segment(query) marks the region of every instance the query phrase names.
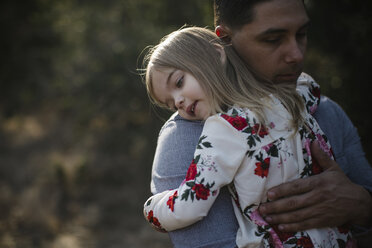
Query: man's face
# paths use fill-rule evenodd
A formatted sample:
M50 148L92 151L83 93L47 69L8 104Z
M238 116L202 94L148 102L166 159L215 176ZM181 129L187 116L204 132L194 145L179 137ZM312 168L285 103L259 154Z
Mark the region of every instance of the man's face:
M303 68L303 62L307 44L307 31L309 20L302 1L300 0L272 0L257 4L254 9L254 18L252 22L244 25L240 30L231 32L230 36L233 46L245 62L260 76L270 80L276 83L291 82L295 83Z

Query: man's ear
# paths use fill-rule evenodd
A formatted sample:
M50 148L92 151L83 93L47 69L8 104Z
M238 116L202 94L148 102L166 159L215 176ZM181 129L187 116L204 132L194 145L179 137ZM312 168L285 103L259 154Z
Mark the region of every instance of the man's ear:
M216 25L215 31L216 35L222 40L227 43L230 43L231 39L231 33L232 33L229 28L224 25L218 25L217 27Z

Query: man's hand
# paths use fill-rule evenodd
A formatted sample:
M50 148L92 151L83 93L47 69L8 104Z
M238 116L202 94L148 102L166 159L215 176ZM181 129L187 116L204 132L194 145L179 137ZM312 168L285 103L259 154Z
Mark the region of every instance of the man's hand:
M268 197L271 202L266 203L261 205L259 209L262 216L264 216L267 222L273 224L279 224L280 231L290 232L329 226L338 226L350 223L350 224L365 225L370 221L372 214L372 199L370 194L362 187L351 182L346 176L335 161L329 158L327 154L323 152L317 143L313 142L311 146L311 150L313 157L324 170L321 174L303 179L299 179L274 187L268 191Z

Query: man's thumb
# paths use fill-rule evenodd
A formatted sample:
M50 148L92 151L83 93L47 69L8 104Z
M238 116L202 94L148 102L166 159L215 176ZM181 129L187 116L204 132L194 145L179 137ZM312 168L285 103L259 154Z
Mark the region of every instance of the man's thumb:
M314 160L321 166L323 170L341 170L336 162L330 158L328 154L322 150L318 142L319 141L316 141L312 142L310 147L313 160Z

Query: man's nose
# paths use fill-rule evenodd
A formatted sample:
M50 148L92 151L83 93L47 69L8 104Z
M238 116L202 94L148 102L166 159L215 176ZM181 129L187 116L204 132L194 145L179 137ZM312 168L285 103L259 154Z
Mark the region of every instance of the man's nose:
M291 41L288 45L285 56L285 62L291 64L295 64L302 63L304 59L304 56L305 48L295 40L293 41Z

